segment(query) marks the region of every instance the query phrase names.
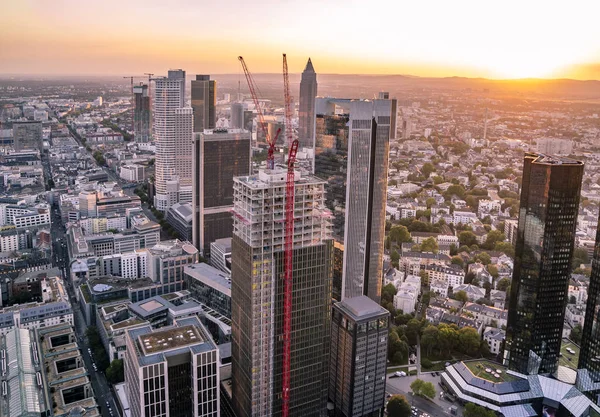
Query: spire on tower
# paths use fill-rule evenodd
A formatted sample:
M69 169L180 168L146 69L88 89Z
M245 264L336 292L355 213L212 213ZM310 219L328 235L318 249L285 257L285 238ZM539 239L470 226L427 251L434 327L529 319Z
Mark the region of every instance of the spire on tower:
M315 71L310 58L309 58L305 68L304 71L305 72L315 72Z

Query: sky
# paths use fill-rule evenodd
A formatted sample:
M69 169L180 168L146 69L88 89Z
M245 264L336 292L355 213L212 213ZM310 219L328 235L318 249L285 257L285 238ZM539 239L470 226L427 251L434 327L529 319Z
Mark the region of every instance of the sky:
M600 1L596 0L395 0L159 0L104 0L92 2L77 0L0 0L2 15L0 30L0 74L27 75L142 75L146 72L164 75L169 68L183 68L190 74L200 73L219 74L241 72L237 56L243 55L251 71L273 73L281 71L281 53L286 52L291 72L301 72L309 55L318 73L371 74L401 74L421 76L457 76L505 79L534 77L549 78L600 79Z

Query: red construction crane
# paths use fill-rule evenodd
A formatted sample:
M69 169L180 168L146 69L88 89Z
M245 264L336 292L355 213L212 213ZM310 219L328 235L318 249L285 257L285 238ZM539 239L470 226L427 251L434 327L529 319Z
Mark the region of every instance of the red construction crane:
M290 93L287 61L286 54L283 54L283 69L284 85L285 107L285 129L287 141L289 145L288 164L286 187L284 256L284 303L283 326L283 359L282 386L283 390L282 395L283 402L282 407L282 417L289 417L291 367L291 333L292 311L293 277L293 250L294 228L294 201L295 197L294 168L298 146L298 140L293 140L291 97Z
M280 129L277 130L275 138L271 138L268 131L267 123L265 122L263 113L258 99L257 90L254 80L242 56L239 56L238 59L241 63L257 113L258 117L258 123L264 134L266 141L269 145L268 151L267 166L268 169L274 169L274 158L275 144L280 133Z

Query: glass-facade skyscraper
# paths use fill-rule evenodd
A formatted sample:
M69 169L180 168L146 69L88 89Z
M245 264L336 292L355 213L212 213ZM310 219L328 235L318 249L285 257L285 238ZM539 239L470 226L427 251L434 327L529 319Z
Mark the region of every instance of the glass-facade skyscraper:
M214 129L216 124L216 80L210 80L210 75L196 75L196 80L191 80L191 106L193 110L194 118L194 132L201 132L205 129Z
M134 86L133 90L134 96L134 137L136 142L149 142L151 138L151 117L150 98L148 85L144 85Z
M557 370L568 291L584 163L575 160L538 154L526 154L524 161L515 262L510 297L506 339L505 361L510 369L525 374L554 374Z
M315 175L327 181L326 190L326 204L333 217L332 221L336 246L336 258L335 265L333 295L336 300L365 295L376 302L380 301L385 219L389 143L396 116L396 99L359 100L326 98L317 98L315 104L315 156L314 169Z

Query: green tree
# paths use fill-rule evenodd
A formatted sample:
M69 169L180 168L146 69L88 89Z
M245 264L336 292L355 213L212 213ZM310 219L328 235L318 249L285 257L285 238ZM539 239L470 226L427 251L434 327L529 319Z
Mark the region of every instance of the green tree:
M426 239L422 242L420 248L422 253L423 252L428 252L437 253L439 249L438 244L436 239L432 237Z
M497 251L502 252L508 256L514 259L515 254L515 250L513 245L509 242L497 242L494 247L494 250Z
M467 403L463 412L463 417L496 417L496 413L493 411L478 405L471 403Z
M471 246L477 244L477 239L476 235L472 232L470 231L462 231L461 233L460 231L458 238L459 238L459 242L462 247L462 245Z
M430 197L426 199L426 204L429 210L432 206L436 204L436 202L435 198L431 197Z
M106 378L111 384L115 384L119 383L124 382L124 367L123 360L117 359L112 361L110 365L106 370Z
M463 290L461 290L454 293L454 298L459 301L463 302L467 302L468 301L468 297L467 293Z
M509 278L503 278L499 280L496 285L496 289L497 289L501 291L506 291L510 285L511 282Z
M582 264L586 264L589 262L589 258L587 250L584 248L576 248L573 253L573 257L572 266L573 269L577 268Z
M438 326L438 346L441 354L443 352L449 353L457 347L459 339L458 329L456 325L448 325L443 323Z
M434 176L433 179L435 185L436 185L440 184L444 182L444 179L440 176Z
M451 244L450 247L450 255L453 256L454 256L458 254L458 249L456 245L455 244Z
M389 417L411 417L411 407L404 396L400 395L393 395L389 400L387 404L387 413Z
M479 352L480 344L481 339L477 330L471 327L465 327L459 330L459 342L461 347L464 352L469 355L474 356Z
M491 276L495 279L497 279L499 275L498 269L495 265L489 264L488 266L487 264L487 269Z
M426 162L422 167L421 173L426 177L424 178L429 178L431 174L431 173L435 172L435 168L432 163Z
M433 399L435 396L435 388L431 382L426 382L422 380L417 378L416 380L411 383L410 387L412 391L416 395L427 397Z
M493 250L494 249L496 244L505 240L505 236L504 233L503 233L498 230L492 230L487 234L486 239L482 247L489 250Z
M394 295L396 295L397 291L397 289L394 284L391 283L386 285L382 288L381 297L382 301L388 302L392 302L393 300Z
M399 253L394 249L390 254L390 257L392 265L396 268L400 267L399 266L399 263L400 257Z
M464 263L463 259L459 256L453 256L451 259L451 264L453 264L457 265L461 267L464 267Z
M437 327L432 325L429 325L423 330L420 342L421 347L425 347L428 356L430 355L434 347L438 344L438 339L439 331Z
M396 225L391 227L389 234L390 239L396 243L396 244L400 244L406 242L410 242L412 239L409 231L406 226L400 225Z
M571 330L569 338L574 342L574 343L579 344L581 343L582 331L582 327L579 323Z
M491 256L486 252L481 252L475 256L475 261L478 262L479 262L484 265L487 265L491 263Z
M388 186L396 186L398 184L397 180L393 179L388 182Z

